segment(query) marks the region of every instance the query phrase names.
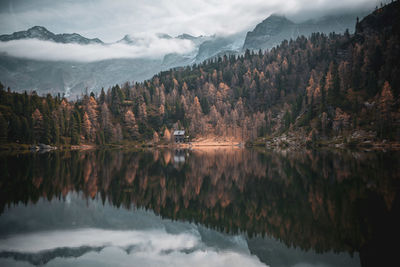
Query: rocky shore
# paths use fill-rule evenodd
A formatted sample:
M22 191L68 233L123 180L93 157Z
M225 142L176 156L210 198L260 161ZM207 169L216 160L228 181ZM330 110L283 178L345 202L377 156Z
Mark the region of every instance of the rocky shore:
M290 132L277 136L266 138L257 141L258 147L264 143L266 148L270 149L283 148L294 148L294 149L306 147L314 148L321 147L327 147L343 149L356 148L367 150L400 150L400 143L398 142L378 138L376 132L372 131L358 130L351 133L348 133L331 137L321 136L316 132L311 131L308 135L301 131L295 132Z

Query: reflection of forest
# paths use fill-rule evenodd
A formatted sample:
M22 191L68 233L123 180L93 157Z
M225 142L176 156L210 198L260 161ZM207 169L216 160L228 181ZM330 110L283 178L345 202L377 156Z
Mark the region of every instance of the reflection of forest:
M78 191L91 198L99 196L117 206L138 206L148 208L167 218L193 221L227 232L245 232L250 236L257 234L273 236L288 245L321 252L330 250L368 253L390 236L397 237L399 221L395 216L399 211L400 160L397 153L372 153L350 152L345 153L325 152L291 152L287 154L238 149L208 150L199 151L158 151L136 152L116 151L74 152L43 154L31 154L15 156L0 156L2 175L0 182L0 206L2 211L8 204L34 202L41 198L64 197L69 191Z

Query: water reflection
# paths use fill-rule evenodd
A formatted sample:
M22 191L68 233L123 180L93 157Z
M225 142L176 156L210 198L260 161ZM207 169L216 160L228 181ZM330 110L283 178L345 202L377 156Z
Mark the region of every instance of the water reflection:
M230 233L245 233L250 237L266 235L278 239L287 246L320 252L360 252L362 266L373 266L385 260L393 259L398 249L389 243L398 239L400 221L397 217L399 210L400 161L397 153L327 152L315 152L311 151L283 153L238 149L221 150L207 149L191 151L160 150L139 152L115 151L69 152L64 153L30 154L14 156L1 156L0 207L1 211L14 203L35 203L41 198L65 198L69 192L79 192L90 199L100 197L104 204L107 200L116 207L145 207L166 218L195 222L220 231Z
M0 218L0 228L8 231L5 236L0 235L0 266L29 266L33 265L60 266L128 266L202 266L266 266L255 256L250 254L246 241L243 236L232 236L216 232L197 225L163 219L149 211L118 209L108 203L104 205L97 199L85 199L75 193L69 193L66 197L65 201L54 199L50 202L40 199L36 204L20 205L6 211Z

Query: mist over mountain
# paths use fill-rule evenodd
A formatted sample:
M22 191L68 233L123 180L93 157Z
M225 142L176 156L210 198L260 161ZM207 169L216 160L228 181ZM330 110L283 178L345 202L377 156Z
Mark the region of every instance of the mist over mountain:
M98 90L109 85L121 83L124 81L140 81L151 77L155 71L161 71L162 60L146 59L113 59L87 63L71 62L61 62L41 61L17 58L4 55L0 55L0 81L4 84L18 91L31 91L35 90L39 94L51 94L64 93L67 97L74 98L81 95L86 89L91 90Z
M237 53L241 48L244 38L244 34L225 37L209 36L192 36L188 34L182 34L174 37L161 33L154 35L127 35L114 43L104 43L98 39L89 39L76 34L55 34L40 26L35 26L28 30L0 36L0 82L18 91L30 91L34 90L41 94L49 93L54 94L60 93L72 98L80 95L86 90L95 91L128 81L142 81L150 78L155 74L163 70L167 70L174 67L190 65L201 62L222 52L234 48ZM25 49L25 45L31 45L30 40L33 42L46 41L37 45L43 46L42 52L37 49ZM70 53L62 53L63 46L53 47L55 43L75 46L75 51L68 45L67 49ZM126 50L126 55L122 54L121 58L112 58L112 52L121 54L121 48ZM10 51L3 47L11 42L17 42L17 46L12 43ZM179 45L183 43L188 44L182 50ZM111 51L111 58L107 59L106 54ZM99 55L100 60L96 60L96 50ZM40 60L41 53L45 53L44 58ZM89 62L80 62L87 57ZM138 54L133 58L129 58L134 53ZM21 49L14 51L19 44ZM19 52L22 48L25 56ZM174 51L174 44L179 44ZM80 53L76 55L73 54L76 50ZM54 54L49 50L54 49ZM52 47L45 49L48 45Z
M194 65L160 72L152 78L140 83L125 83L101 91L99 95L90 93L90 88L78 99L71 101L59 96L40 97L36 94L17 94L1 88L0 104L3 128L10 129L3 136L3 140L50 144L57 143L76 145L82 142L104 144L153 139L156 144L161 136L166 136L165 140L170 140L170 129L184 128L193 138L211 136L228 138L272 146L282 142L305 145L322 144L333 144L340 138L340 145L353 144L381 146L384 140L398 140L400 120L398 102L400 78L398 64L399 60L399 2L397 1L373 12L355 25L355 34L328 34L314 33L308 38L303 36L293 41L285 41L270 51L261 52L246 50L244 54L219 57ZM110 62L102 61L70 66L71 76L65 75L62 70L55 72L54 66L43 66L43 72L64 82L73 81L78 85L76 91L83 87L81 80L95 82L114 77L110 73L122 74L124 70L132 70L131 61L125 59L123 67L119 59L111 63L123 69L109 69ZM147 59L136 64L135 71L145 75L160 67L165 57L153 62L153 68L146 69ZM81 78L82 72L90 67L88 74L101 73L105 75ZM168 64L178 64L180 56L185 60L183 56L171 55ZM10 62L11 67L21 68L22 62ZM30 72L32 79L39 77L39 73ZM26 65L26 72L31 71L31 67ZM138 43L144 39L136 37ZM196 55L191 51L186 54Z
M353 33L357 17L361 18L368 14L368 12L357 12L341 15L335 15L325 16L321 18L308 20L300 23L296 23L281 15L272 15L256 26L253 31L248 32L242 49L269 49L280 44L284 40L295 39L300 36L310 36L313 32L328 33L334 32L337 33L342 33L346 31L346 28L351 33Z
M200 63L211 58L226 55L239 55L246 49L269 49L279 44L286 39L294 39L302 35L308 36L313 32L320 32L327 33L331 32L342 33L347 29L354 29L357 16L362 17L364 13L360 12L355 12L342 15L333 15L297 23L291 21L284 16L272 15L267 18L256 26L253 31L247 32L243 31L235 34L227 35L195 36L185 33L173 37L165 33L151 34L128 34L114 43L104 43L99 38L90 39L75 33L54 34L44 27L36 26L26 30L0 36L0 82L16 91L30 91L35 90L40 94L50 93L55 94L60 93L72 98L81 95L85 90L98 92L102 87L106 88L129 81L140 82L149 78L163 70Z

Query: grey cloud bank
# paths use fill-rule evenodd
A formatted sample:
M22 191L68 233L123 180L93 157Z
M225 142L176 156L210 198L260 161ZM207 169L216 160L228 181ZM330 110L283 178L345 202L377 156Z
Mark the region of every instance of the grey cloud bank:
M107 45L96 45L60 44L47 41L32 40L20 40L5 42L0 42L0 52L10 56L35 60L50 61L91 62L110 59L159 58L171 53L182 54L192 53L196 49L194 42L177 38L165 39L156 33L164 33L174 36L184 33L195 35L214 35L225 36L252 29L258 23L273 13L285 14L295 19L305 19L339 11L372 8L376 5L376 0L333 1L323 0L316 1L306 0L289 0L283 2L279 0L239 0L192 0L188 1L172 0L160 0L150 1L144 0L130 1L126 0L114 1L101 0L97 1L88 0L84 1L71 0L61 1L37 0L20 1L0 0L0 34L7 34L37 25L43 26L55 33L71 33L75 32L89 38L99 38L106 42L114 42ZM114 43L127 33L133 35L136 42L132 44L120 43Z
M0 33L3 34L26 29L35 25L44 26L54 32L76 32L91 38L97 37L107 42L111 42L116 40L127 33L135 34L163 32L174 36L185 32L194 35L231 34L252 28L257 23L273 13L285 14L294 18L303 19L314 17L332 12L355 9L363 9L372 8L377 4L377 0L355 0L351 1L341 0L332 1L328 0L313 1L309 0L290 0L286 1L274 0L267 1L263 0L223 0L219 1L213 0L159 0L151 1L143 0L131 1L127 0L113 1L100 0L96 1L89 0L85 1L70 0L62 1L37 0L22 1L1 0L0 5Z
M122 43L116 43L104 45L98 44L81 45L79 44L65 44L39 40L35 39L27 39L4 42L0 42L0 52L5 53L10 56L37 60L52 61L63 61L86 62L90 62L110 59L127 58L162 58L165 54L174 53L190 53L194 48L194 43L188 40L174 39L168 39L160 38L155 35L146 35L134 44L130 45Z

